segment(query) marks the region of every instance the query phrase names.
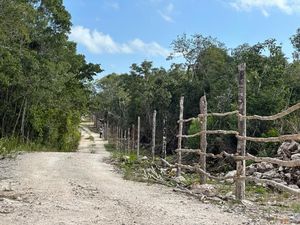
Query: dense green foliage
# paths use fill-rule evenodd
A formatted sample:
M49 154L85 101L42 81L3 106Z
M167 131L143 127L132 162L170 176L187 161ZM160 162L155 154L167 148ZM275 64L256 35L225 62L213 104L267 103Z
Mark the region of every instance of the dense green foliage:
M87 111L91 92L87 85L96 73L101 72L100 66L87 63L83 55L76 54L76 44L67 40L71 28L70 16L63 6L62 0L53 1L49 0L0 0L0 119L0 138L15 138L19 140L30 142L32 141L66 151L74 149L79 139L78 126L82 114Z
M120 126L124 129L136 123L137 115L141 115L142 127L142 143L151 143L151 127L153 110L158 110L157 123L157 144L162 143L162 127L163 119L167 118L168 150L176 149L176 142L177 122L179 114L179 99L181 95L185 96L184 111L185 118L198 116L199 110L199 100L202 95L206 94L208 102L208 112L220 112L233 111L237 109L237 66L244 61L247 65L247 114L270 115L277 113L300 100L300 66L298 58L300 47L300 30L290 39L295 49L294 59L289 61L283 52L281 46L273 38L252 46L245 44L229 50L224 44L213 38L200 35L194 35L190 37L186 35L179 36L172 44L173 50L169 58L171 60L178 56L184 59L184 64L173 64L170 69L154 68L151 62L145 61L138 65L133 63L129 74L112 74L97 81L99 92L95 99L102 118L108 120L110 124ZM300 128L299 113L294 113L284 119L273 122L266 122L252 121L248 123L247 132L249 136L260 137L267 137L282 134L299 132ZM235 152L237 139L233 136L208 136L209 151L216 152L224 150ZM208 117L208 129L224 129L237 130L237 120L235 116L220 119ZM277 146L273 144L257 144L249 143L248 147L250 152L263 155L272 155ZM194 122L184 127L184 133L195 133L200 127ZM192 147L197 147L197 138L184 143Z

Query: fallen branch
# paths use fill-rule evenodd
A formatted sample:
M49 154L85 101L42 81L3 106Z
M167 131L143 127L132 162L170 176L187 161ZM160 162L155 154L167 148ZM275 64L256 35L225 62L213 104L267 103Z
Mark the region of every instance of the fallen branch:
M199 166L192 166L180 164L175 164L175 166L183 168L188 170L197 172L203 174L212 179L220 181L228 180L232 179L235 180L239 179L243 179L246 177L242 177L238 178L237 176L219 177L214 176L200 168Z
M291 188L282 184L271 180L255 178L256 177L247 177L246 180L249 181L255 182L257 185L257 183L261 183L269 185L279 190L288 192L297 196L300 196L300 190Z
M172 165L166 160L162 158L160 158L163 163L167 166L172 168Z

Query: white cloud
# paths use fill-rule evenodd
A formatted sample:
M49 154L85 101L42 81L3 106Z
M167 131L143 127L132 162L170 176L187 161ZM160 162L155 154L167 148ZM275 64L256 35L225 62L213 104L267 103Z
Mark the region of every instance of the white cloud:
M256 8L260 10L264 16L268 17L270 15L268 11L268 10L272 8L276 8L285 13L289 15L300 12L300 1L298 0L232 0L230 3L231 6L238 10L243 11L250 11L254 8Z
M92 53L97 54L107 53L112 54L121 54L142 53L147 55L156 56L161 56L165 57L169 55L169 51L161 46L156 42L145 43L141 40L137 38L133 40L129 41L125 43L118 43L114 41L110 35L100 32L96 30L91 31L91 30L82 26L74 26L71 31L70 38L71 40L83 45Z
M172 15L174 11L174 8L175 10L174 4L170 3L163 9L162 10L158 10L158 12L163 19L167 22L174 22L173 17L172 19Z

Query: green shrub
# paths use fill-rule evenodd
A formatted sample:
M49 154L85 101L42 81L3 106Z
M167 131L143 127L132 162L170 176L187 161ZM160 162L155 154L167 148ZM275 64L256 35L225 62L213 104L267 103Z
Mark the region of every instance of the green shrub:
M188 134L191 135L196 133L200 131L200 124L198 120L194 119L191 123L188 130ZM191 137L193 138L188 138L187 142L188 148L192 148L195 149L199 148L199 137Z

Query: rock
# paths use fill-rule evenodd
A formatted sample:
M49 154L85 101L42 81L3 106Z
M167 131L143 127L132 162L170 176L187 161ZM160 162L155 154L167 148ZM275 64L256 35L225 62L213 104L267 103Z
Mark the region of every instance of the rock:
M246 171L248 175L251 175L255 172L257 172L257 169L255 165L256 164L252 164L246 168Z
M123 161L127 162L128 160L129 162L130 157L125 155L123 157Z
M296 184L299 188L300 186L300 179L296 181L298 182Z
M290 182L291 178L291 173L287 173L285 174L284 175L285 179L289 180Z
M257 171L260 172L264 173L265 172L273 169L274 168L273 164L265 162L260 162L262 163L258 163L257 166Z
M292 141L288 147L288 149L287 150L291 152L293 152L298 150L299 144L297 142L293 141Z
M294 154L291 156L291 160L300 160L300 153L296 153L298 154Z
M148 157L146 156L144 156L140 159L145 161L148 160Z
M215 196L216 194L216 189L213 185L207 184L202 184L204 185L198 184L192 184L190 188L193 193L202 194L208 196Z
M300 214L297 214L293 217L291 222L296 224L300 224Z
M185 183L186 181L186 179L182 176L177 176L179 177L175 177L175 179L174 179L176 183Z
M274 170L269 170L271 171L268 171L262 174L262 178L264 179L268 179L277 178L278 177L278 173Z
M255 177L259 179L262 177L262 173L258 172L254 172L253 175Z
M288 150L291 143L289 142L285 142L283 143L282 143L280 147L278 149L277 154L280 158L285 159L289 159L291 155L291 152Z
M235 196L231 190L230 192L226 193L225 198L230 199L235 199Z
M233 177L236 176L236 170L232 170L234 171L229 171L225 176L225 178ZM229 183L234 183L234 179L232 178L231 178L227 180Z
M11 182L7 182L7 183L3 185L2 190L3 191L8 191L6 192L12 191Z
M242 200L241 203L247 208L252 208L256 205L255 204L248 200Z
M225 178L230 177L236 176L236 170L232 170L234 171L229 171L225 176Z

